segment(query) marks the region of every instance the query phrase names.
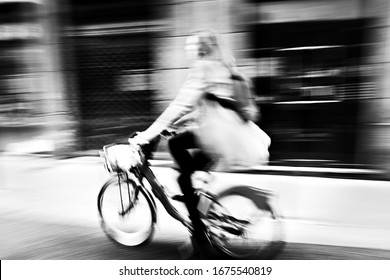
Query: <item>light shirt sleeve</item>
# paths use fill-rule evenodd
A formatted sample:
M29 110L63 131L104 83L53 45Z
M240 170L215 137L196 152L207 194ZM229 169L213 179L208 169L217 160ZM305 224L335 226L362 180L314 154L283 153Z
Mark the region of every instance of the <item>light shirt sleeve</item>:
M156 136L162 131L167 128L176 121L195 110L205 88L205 84L204 80L205 74L201 64L197 64L190 71L186 81L183 85L176 97L165 110L148 129L143 132L140 136L147 140L151 140Z

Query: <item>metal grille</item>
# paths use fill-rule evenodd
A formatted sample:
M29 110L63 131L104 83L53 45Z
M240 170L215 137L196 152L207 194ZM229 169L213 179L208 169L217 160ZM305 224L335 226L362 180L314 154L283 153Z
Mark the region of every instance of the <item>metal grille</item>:
M132 132L145 129L155 117L152 113L153 90L151 90L149 81L150 77L151 53L147 34L133 35L82 37L76 38L75 53L79 101L80 123L80 133L81 149L86 150L100 148L107 143L116 142L127 139Z

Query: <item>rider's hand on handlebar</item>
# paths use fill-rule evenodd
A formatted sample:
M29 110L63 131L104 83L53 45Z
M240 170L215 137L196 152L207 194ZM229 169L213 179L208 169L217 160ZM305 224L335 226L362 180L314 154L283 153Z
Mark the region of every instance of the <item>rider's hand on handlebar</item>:
M128 139L129 144L134 145L142 146L143 145L149 144L149 141L142 137L142 133L138 133L133 137Z

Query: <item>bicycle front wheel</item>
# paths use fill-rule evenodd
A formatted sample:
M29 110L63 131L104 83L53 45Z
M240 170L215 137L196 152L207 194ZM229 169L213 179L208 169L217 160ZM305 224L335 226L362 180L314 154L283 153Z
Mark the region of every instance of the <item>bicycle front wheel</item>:
M137 185L133 180L123 177L114 177L107 182L102 188L98 196L98 208L102 227L108 237L117 243L126 246L135 246L145 244L151 239L155 229L156 217L156 211L152 200L146 190L142 187Z
M229 192L219 196L212 202L206 215L206 221L212 243L224 254L235 259L251 259L255 258L268 259L275 255L281 249L282 239L282 232L281 217L274 207L272 207L266 196L253 198L253 197L237 192Z

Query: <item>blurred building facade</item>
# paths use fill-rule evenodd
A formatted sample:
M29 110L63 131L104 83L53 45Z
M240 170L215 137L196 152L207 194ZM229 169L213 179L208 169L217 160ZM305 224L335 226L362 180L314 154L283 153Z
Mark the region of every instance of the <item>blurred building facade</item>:
M263 113L259 124L272 138L271 156L274 164L323 165L333 166L348 165L368 165L390 170L390 111L389 78L390 8L387 0L296 0L275 1L245 0L210 0L186 1L174 0L114 1L66 0L53 1L32 1L40 5L38 33L43 37L35 35L33 43L44 55L30 55L44 65L32 74L42 73L44 88L28 92L37 92L32 102L42 102L32 107L38 110L43 118L42 138L51 139L56 152L97 149L110 142L126 139L131 132L146 128L174 97L185 79L187 66L183 50L185 37L194 30L213 29L220 33L223 42L236 58L237 66L254 80L258 103ZM8 92L2 95L14 110L20 107L15 94ZM12 49L11 40L2 35L1 46ZM11 115L6 106L2 105L1 118ZM12 60L12 55L4 51L3 59ZM20 123L34 123L32 117ZM0 79L7 80L7 74L1 73Z
M30 153L39 152L52 153L60 147L64 147L74 141L74 132L71 125L71 117L66 102L68 98L63 82L65 72L61 65L60 45L57 22L56 3L52 1L40 0L0 0L0 125L0 151L8 151L20 153Z

